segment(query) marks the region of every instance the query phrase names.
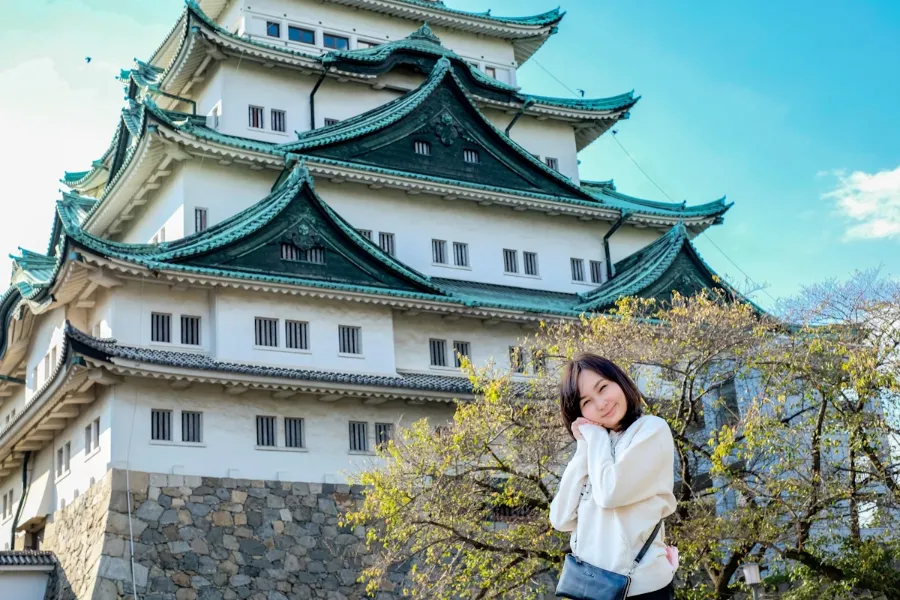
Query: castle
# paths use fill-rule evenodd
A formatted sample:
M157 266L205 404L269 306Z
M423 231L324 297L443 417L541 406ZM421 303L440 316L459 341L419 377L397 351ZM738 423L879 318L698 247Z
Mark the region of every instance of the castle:
M65 173L46 252L23 250L14 258L12 282L0 301L0 548L52 549L61 564L61 598L122 598L136 590L141 598L187 600L360 597L356 576L365 559L364 533L340 528L337 512L361 493L345 484L345 474L366 463L399 427L425 417L439 426L473 390L458 368L462 355L479 364L493 360L527 378L536 365L517 343L545 319L565 319L607 310L623 295L658 297L723 285L691 245L691 238L722 220L730 205L723 200L691 205L634 198L606 182L581 179L577 154L628 115L639 99L630 93L599 99L564 99L526 93L517 86L517 71L558 28L565 14L557 10L525 18L459 11L436 0L188 0L180 18L152 55L120 73L127 99L108 149L85 172Z

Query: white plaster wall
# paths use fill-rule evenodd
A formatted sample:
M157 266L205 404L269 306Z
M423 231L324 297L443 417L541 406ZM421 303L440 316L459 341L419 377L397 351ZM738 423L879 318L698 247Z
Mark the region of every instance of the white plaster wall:
M240 33L243 21L244 0L231 0L228 5L217 20L218 24L227 30L233 33Z
M266 36L266 20L279 20L282 24L282 42L287 42L287 24L293 24L317 31L317 47L291 42L288 47L299 50L313 53L322 51L322 32L325 31L350 38L350 48L356 48L357 38L381 43L404 38L421 26L421 21L404 19L332 4L325 4L311 0L253 0L247 2L244 13L244 25L247 34L268 43L279 43L279 41ZM505 40L433 26L433 31L441 40L443 45L453 50L465 58L514 71L515 67L513 44Z
M20 385L11 388L12 394L4 398L0 398L0 433L11 423L13 417L19 414L26 401L29 396L25 386ZM15 409L15 414L12 413Z
M30 483L35 487L33 494L45 484L49 487L49 504L47 508L51 513L70 503L97 481L106 473L111 454L111 406L108 388L97 387L97 398L93 403L81 406L80 414L69 422L66 428L57 432L54 438L41 449L32 454ZM14 489L14 511L22 498L21 467L0 481L0 495ZM89 453L85 453L85 428L98 417L100 421L99 446ZM63 447L70 442L70 454L69 471L58 478L56 472L56 450ZM0 548L5 548L9 540L13 517L0 521ZM34 499L30 498L25 506L36 507ZM22 522L35 515L23 514Z
M128 281L122 286L114 288L110 293L113 297L109 319L110 333L120 344L183 351L208 351L210 347L210 323L207 290L195 288L178 291L171 290L169 285ZM171 326L171 335L172 343L151 342L151 314L155 312L172 315ZM200 345L181 345L181 315L201 317Z
M363 373L395 374L394 354L388 351L394 344L393 317L390 308L364 304L233 290L217 290L192 288L182 291L173 291L166 285L135 282L130 282L112 292L114 298L109 332L120 344L162 349L208 353L220 360L274 366ZM309 351L286 349L284 337L284 320L305 321L309 323ZM279 348L255 347L255 317L279 319ZM362 356L339 355L339 338L338 329L340 325L361 327ZM151 342L150 337L152 312L172 314L172 343ZM200 316L201 320L201 344L197 346L180 344L180 315Z
M447 321L439 316L423 315L412 317L398 312L394 320L394 334L397 369L402 371L431 373L443 375L460 375L460 370L454 367L453 341L469 342L470 346L469 358L477 366L485 366L490 362L502 370L510 366L509 347L518 345L531 331L512 324L502 323L495 326L485 326L479 320L469 319L462 319L458 321ZM431 339L446 340L448 367L435 367L430 364L430 348L429 343Z
M201 95L197 111L206 114L221 99L220 132L279 144L288 143L296 139L295 132L310 130L310 95L318 80L317 76L279 69L267 69L250 61L238 62L231 60L220 66ZM367 85L352 83L339 83L331 79L324 81L315 95L317 127L322 127L326 118L342 120L376 108L398 97L401 93L388 90L375 90ZM258 129L249 127L249 106L258 106L264 108L264 128ZM286 114L285 133L273 131L271 127L271 109L283 110Z
M207 209L207 226L210 227L243 210L261 201L270 194L272 185L279 175L278 171L269 169L254 171L242 165L235 164L224 166L209 160L192 159L184 167L185 176L184 191L184 226L185 236L195 232L194 209L198 207Z
M384 374L395 374L394 354L389 351L393 344L393 316L390 308L356 303L266 294L230 291L216 293L213 302L217 333L215 356L221 360L298 368ZM279 349L254 347L255 337L254 322L256 317L279 319ZM309 352L284 348L284 320L305 321L309 323ZM362 356L339 355L339 325L361 327Z
M124 231L121 240L127 243L144 244L148 243L161 229L165 229L165 242L184 237L184 178L181 165L174 163L172 175L163 179L161 187L153 193L137 216Z
M432 276L571 293L586 291L595 287L589 276L589 260L605 261L602 239L612 223L595 221L583 222L571 217L551 217L535 212L516 212L511 209L494 206L483 207L468 201L445 201L424 195L410 196L398 191L384 189L373 191L361 186L317 181L317 192L356 228L373 230L376 241L378 231L395 233L397 258L415 269ZM622 226L611 239L611 252L614 263L659 238L660 231ZM468 243L469 247L470 269L464 269L432 264L431 239L447 240L452 261L452 242ZM504 274L503 249L519 250L519 275ZM523 276L523 251L537 252L540 277ZM585 259L586 283L571 281L570 258Z
M367 421L370 448L374 447L374 423L394 423L404 427L426 416L437 425L452 419L452 408L445 404L410 405L397 401L372 406L364 405L360 399L344 399L328 404L308 396L299 396L286 400L273 400L270 395L251 391L239 397L224 395L219 387L196 385L184 391L172 391L165 383L129 378L126 383L115 388L116 408L114 455L115 465L124 468L126 457L130 455L129 467L133 470L191 475L319 482L340 482L345 480L344 475L375 459L372 455L351 453L349 449L349 421ZM187 444L179 442L150 442L150 415L153 408L173 410L173 439L181 440L180 410L203 411L203 443ZM256 416L278 416L278 449L256 449ZM304 418L306 450L284 449L283 417ZM134 409L134 433L127 436L118 432L130 431Z
M559 162L559 172L573 180L577 185L580 181L575 133L573 127L566 123L553 120L540 121L534 117L523 115L516 123L510 132L510 137L520 145L531 153L539 156L542 162L549 157L556 158ZM501 111L487 109L483 111L486 116L499 130L504 131L514 117Z
M21 570L16 572L4 570L0 572L0 597L12 600L43 600L48 582L50 573L45 571L31 570Z
M28 350L25 357L26 375L26 401L30 399L35 390L43 385L49 374L53 372L56 364L51 360L49 367L49 373L45 372L44 359L53 346L57 348L56 355L58 359L62 351L63 332L65 324L65 308L56 308L35 318L34 328L30 337ZM36 365L40 374L39 381L35 379L35 369ZM21 410L21 405L17 409L17 415Z
M58 510L73 501L93 484L101 479L107 471L111 455L112 429L111 395L109 388L97 386L96 390L97 398L93 403L83 406L78 417L74 418L64 430L58 432L47 452L46 448L42 450L35 468L42 470L49 468L55 492L53 496L52 510ZM70 472L60 477L56 477L56 451L67 443L71 443ZM90 453L86 453L85 441L85 428L97 418L100 419L99 447L92 449Z
M146 206L123 236L123 241L130 243L149 243L151 238L165 226L165 241L173 241L195 233L194 208L207 208L207 227L211 226L262 200L270 193L272 184L278 176L277 172L270 169L255 171L238 164L223 166L214 161L195 158L179 164L155 195L151 196Z
M11 550L10 544L12 524L16 509L22 496L21 475L21 470L17 470L3 478L0 478L0 507L2 507L2 496L6 494L11 490L14 492L13 497L13 513L8 517L4 518L0 515L0 550ZM4 578L0 573L0 582ZM2 591L2 586L0 586L0 591Z

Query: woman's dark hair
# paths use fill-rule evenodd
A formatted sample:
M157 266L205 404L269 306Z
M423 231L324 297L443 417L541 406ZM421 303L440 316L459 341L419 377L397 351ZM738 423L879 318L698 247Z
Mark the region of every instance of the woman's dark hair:
M579 353L565 365L560 386L560 406L562 419L567 431L571 434L571 427L575 420L582 416L581 409L581 396L578 385L579 376L584 371L591 371L609 381L614 382L621 387L627 402L627 411L620 424L620 430L624 431L642 415L642 397L635 383L621 368L611 361L601 356L589 353Z

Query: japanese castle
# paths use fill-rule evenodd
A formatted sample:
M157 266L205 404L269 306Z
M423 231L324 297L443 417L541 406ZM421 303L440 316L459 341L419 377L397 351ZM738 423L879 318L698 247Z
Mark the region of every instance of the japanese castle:
M451 417L455 401L471 397L470 381L459 372L460 357L512 367L524 380L535 367L516 344L543 321L606 311L623 295L658 297L722 285L691 244L691 238L722 220L730 205L722 199L695 206L630 197L609 181L583 180L577 154L629 116L639 99L631 92L599 99L565 99L532 94L517 86L517 71L558 30L565 14L559 10L522 18L461 11L438 0L188 0L181 16L153 54L120 73L127 97L109 146L87 171L65 173L47 249L23 250L13 258L12 282L0 300L0 498L0 546L60 550L64 536L48 533L55 522L78 523L86 495L119 472L143 484L147 501L181 488L173 509L190 503L209 479L227 489L307 485L313 495L340 492L347 473L371 460L376 447L404 425L427 416L438 425ZM108 514L120 514L113 480ZM122 582L101 567L96 579ZM151 529L160 520L137 514ZM103 548L102 560L120 560Z

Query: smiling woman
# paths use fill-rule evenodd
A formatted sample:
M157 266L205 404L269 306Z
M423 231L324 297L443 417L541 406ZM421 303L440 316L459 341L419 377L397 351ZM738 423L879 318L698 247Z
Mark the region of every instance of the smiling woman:
M582 353L566 364L561 385L560 406L563 423L577 443L577 450L567 466L550 509L550 520L555 530L572 531L571 554L566 560L557 594L568 598L599 600L627 597L648 600L668 600L674 597L673 579L676 566L675 551L665 546L662 520L675 512L674 479L674 443L667 423L659 417L642 414L642 399L638 388L629 376L611 361L596 355ZM618 595L596 582L619 581Z

